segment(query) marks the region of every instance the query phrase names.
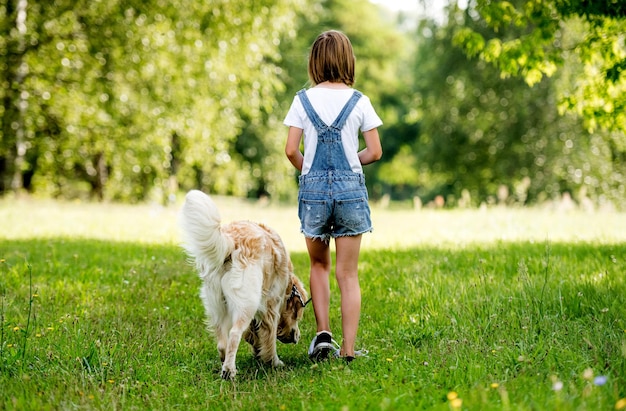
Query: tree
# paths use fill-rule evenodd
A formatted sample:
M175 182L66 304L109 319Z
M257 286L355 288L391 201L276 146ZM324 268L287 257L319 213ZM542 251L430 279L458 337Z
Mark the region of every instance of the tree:
M276 95L281 89L278 45L294 31L293 15L303 5L300 0L260 1L252 3L241 1L198 2L187 0L171 2L124 0L101 2L63 0L33 3L26 0L5 0L1 5L0 69L4 86L0 156L1 192L19 189L18 178L24 176L25 188L56 196L72 197L89 195L105 199L136 201L154 195L159 199L176 190L179 184L184 188L197 187L217 193L244 195L259 185L266 185L277 191L279 186L261 182L264 171L259 172L259 164L271 164L278 154L277 131ZM264 158L249 158L236 151L238 137L245 128L268 155ZM264 178L280 180L279 166L275 175Z
M411 149L401 151L398 161L404 164L414 163L419 171L414 192L427 201L442 194L454 203L468 194L474 205L499 199L508 203L527 204L558 197L565 191L576 197L590 196L598 201L607 196L618 197L623 180L620 173L620 165L613 163L607 141L585 132L579 119L571 113L559 117L556 92L567 79L562 76L565 71L543 79L530 88L520 77L500 78L497 68L476 57L470 58L454 44L460 26L483 37L490 31L468 13L454 6L449 9L448 21L443 25L423 21L416 32L417 50L412 64L413 80L410 88L414 93L415 120L419 126L419 134L411 141L404 141ZM502 37L515 38L521 29L513 25L499 29ZM609 176L613 179L606 183L602 177Z
M468 6L467 12L479 26L490 30L481 32L469 27L459 28L454 41L463 47L468 55L477 56L483 60L498 67L502 76L521 76L531 86L538 83L544 76L551 77L563 63L577 60L585 67L576 83L561 96L561 107L581 115L590 131L600 128L622 134L626 129L626 70L626 46L623 35L626 30L626 7L623 2L607 0L592 1L578 0L564 0L542 1L538 0L510 1L472 0ZM623 136L613 142L623 153L626 143ZM511 26L519 28L513 37L505 28Z
M0 149L0 171L4 171L0 180L0 190L8 189L19 190L23 189L23 175L27 145L25 131L25 114L28 104L28 93L23 90L24 80L30 70L24 59L28 44L27 40L28 30L26 18L28 4L27 0L19 0L17 1L7 1L0 13L0 31L4 34L0 42L6 59L0 67L0 80L3 92L2 133L3 137Z

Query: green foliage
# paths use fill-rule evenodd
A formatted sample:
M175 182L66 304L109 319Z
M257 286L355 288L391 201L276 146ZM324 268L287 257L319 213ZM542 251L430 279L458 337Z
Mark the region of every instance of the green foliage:
M592 17L603 16L613 18L621 18L626 17L626 5L621 2L613 0L597 0L592 2L583 0L560 0L556 2L558 10L565 16L571 15L573 14L586 17Z
M624 396L626 312L623 245L502 243L464 248L439 248L426 245L402 251L384 250L363 252L360 265L363 307L358 344L370 352L347 367L337 361L313 365L306 356L307 340L315 333L313 313L307 310L301 327L304 341L296 345L278 345L278 350L287 367L274 370L256 362L244 342L238 356L239 373L234 384L219 379L220 362L213 338L204 330L202 305L196 293L200 282L178 247L89 240L53 239L3 242L0 254L0 298L2 305L0 351L0 407L7 409L155 409L381 409L451 409L455 392L465 409L610 409ZM339 293L333 281L331 321L334 330L340 335ZM309 261L305 253L292 255L297 273L307 273ZM32 322L28 325L29 294L32 298ZM32 268L32 292L29 286L29 264Z
M451 7L447 25L438 26L425 22L418 28L417 39L420 43L412 65L415 69L414 89L418 94L420 134L412 146L416 163L429 171L420 183L419 196L428 200L439 194L447 195L449 203L470 199L473 204L499 201L518 204L527 204L560 197L560 193L569 192L581 203L591 198L596 204L608 200L619 203L624 182L624 168L612 160L613 139L606 133L587 134L580 131L583 127L580 120L557 104L558 91L579 77L571 71L564 71L542 80L530 89L520 77L505 76L488 62L497 61L506 53L516 52L510 46L524 29L513 22L498 26L498 34L509 42L494 37L481 44L487 29L465 12ZM461 40L471 48L474 36L482 48L480 56L469 58L455 46ZM511 8L498 3L495 7Z
M485 0L479 0L470 5L469 14L489 32L465 26L459 29L455 37L456 44L460 44L469 56L476 56L497 66L503 76L521 76L532 87L544 77L551 77L564 62L571 63L574 57L586 68L572 88L564 91L562 99L568 109L582 116L589 131L601 129L623 133L626 129L626 119L624 115L626 78L621 75L626 59L626 47L623 36L626 25L624 6L618 2L608 1L591 2L579 1L540 1L530 0L511 2L497 2ZM572 25L578 25L581 21L578 16L583 17L580 35L570 35ZM502 43L496 54L490 46L496 38ZM506 28L511 27L521 28L520 32L513 34Z
M11 84L3 117L2 156L11 166L21 146L25 148L30 170L27 188L68 197L90 194L109 199L128 200L145 199L155 190L157 199L176 191L178 185L204 188L215 192L245 195L260 184L260 174L272 167L265 179L284 173L287 167L274 166L278 150L276 126L282 113L275 113L276 95L281 89L278 46L283 38L293 31L293 16L302 3L298 0L247 2L221 2L201 3L182 0L174 3L128 1L27 3L27 30L18 36L12 24L17 14L6 2L3 30L9 40L0 45L1 53L27 69L28 73L21 82L12 81L16 64L5 64L2 73L6 83ZM257 144L270 155L267 161L236 155L235 146L244 126L254 134ZM20 142L7 124L14 124L25 133ZM17 96L26 101L27 110L8 110L20 101ZM279 184L273 190L280 195Z
M390 186L397 185L401 186L408 185L413 186L419 184L419 176L418 167L415 156L412 155L410 146L402 146L391 161L384 163L380 168L379 172L381 181L390 185Z
M368 94L382 119L383 160L364 168L372 200L389 195L398 201L419 196L424 203L441 194L453 205L468 194L473 205L492 202L499 191L509 190L508 203L524 204L538 202L569 192L579 203L622 204L626 193L625 60L623 7L611 1L473 1L465 11L451 2L444 22L419 21L417 17L397 16L395 21L368 0L214 1L210 2L137 0L35 2L31 0L4 0L0 6L0 194L27 192L50 197L165 203L191 187L218 194L292 201L297 193L295 171L283 155L286 131L281 122L297 90L307 85L307 58L309 45L321 31L333 28L346 32L352 40L357 58L356 87Z

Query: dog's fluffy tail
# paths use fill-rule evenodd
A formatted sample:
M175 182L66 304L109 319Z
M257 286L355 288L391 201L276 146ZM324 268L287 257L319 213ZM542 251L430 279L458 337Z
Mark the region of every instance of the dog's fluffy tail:
M193 258L201 276L207 275L223 265L225 260L232 252L233 244L231 240L223 235L221 231L221 218L217 207L209 196L198 190L193 190L187 193L180 215L180 223L183 240L183 247L189 256Z

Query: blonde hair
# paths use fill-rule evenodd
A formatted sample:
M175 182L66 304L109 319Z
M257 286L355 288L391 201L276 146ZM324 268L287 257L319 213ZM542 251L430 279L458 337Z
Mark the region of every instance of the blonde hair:
M311 82L315 85L322 83L326 81L337 83L343 83L349 86L354 85L355 61L355 57L351 43L347 36L341 32L334 30L330 30L320 34L314 42L311 49L308 65L308 72Z

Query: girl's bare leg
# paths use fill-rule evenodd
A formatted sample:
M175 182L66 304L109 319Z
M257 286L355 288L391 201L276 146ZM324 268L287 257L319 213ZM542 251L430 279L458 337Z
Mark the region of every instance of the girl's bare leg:
M330 331L329 315L330 293L329 278L331 266L331 260L329 243L319 239L306 238L306 243L310 259L310 283L311 295L317 326L317 331Z
M341 350L341 356L355 356L355 345L359 322L361 306L361 295L358 274L358 261L362 235L350 236L338 237L335 239L336 245L336 276L341 294L341 306L343 338Z

